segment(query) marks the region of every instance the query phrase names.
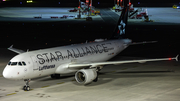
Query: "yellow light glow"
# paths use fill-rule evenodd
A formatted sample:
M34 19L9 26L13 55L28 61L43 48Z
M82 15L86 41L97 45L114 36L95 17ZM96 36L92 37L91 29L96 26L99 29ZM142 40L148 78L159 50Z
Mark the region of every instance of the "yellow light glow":
M26 2L28 3L32 3L34 1L30 0L28 1Z

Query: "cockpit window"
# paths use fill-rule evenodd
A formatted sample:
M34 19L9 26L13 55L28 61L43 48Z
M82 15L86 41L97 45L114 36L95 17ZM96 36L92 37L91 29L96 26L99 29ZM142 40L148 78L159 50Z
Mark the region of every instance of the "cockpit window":
M25 66L26 64L23 60L22 64Z
M13 62L12 61L11 66L13 66L17 65L17 62Z
M11 62L9 62L8 65L11 65Z
M20 62L18 62L18 65L22 66L22 63Z
M26 64L23 60L22 62L9 62L8 65L11 66L9 65L13 66L17 65L22 66L26 66Z

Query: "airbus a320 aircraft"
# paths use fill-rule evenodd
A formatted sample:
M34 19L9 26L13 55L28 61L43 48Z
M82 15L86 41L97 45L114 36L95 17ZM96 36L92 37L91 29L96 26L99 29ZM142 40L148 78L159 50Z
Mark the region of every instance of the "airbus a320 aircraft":
M129 39L124 39L120 38L122 34L125 34L125 29L127 21L128 11L128 7L125 7L120 16L117 26L116 26L114 34L119 34L113 37L118 38L118 39L109 40L97 39L92 43L88 43L72 45L52 48L40 50L25 52L21 50L13 48L12 46L8 48L8 49L17 53L19 54L14 57L10 60L10 61L6 66L3 72L3 76L8 79L15 80L24 80L26 85L22 88L27 91L31 90L30 89L29 83L31 79L44 76L51 75L52 78L60 78L60 74L64 74L75 73L75 77L76 81L80 84L87 84L98 80L98 72L104 67L102 66L113 64L133 63L137 62L141 63L149 61L153 61L170 60L174 59L177 60L178 56L171 58L150 59L140 60L117 61L106 61L112 58L118 54L123 50L128 47L128 46L133 44L131 40Z

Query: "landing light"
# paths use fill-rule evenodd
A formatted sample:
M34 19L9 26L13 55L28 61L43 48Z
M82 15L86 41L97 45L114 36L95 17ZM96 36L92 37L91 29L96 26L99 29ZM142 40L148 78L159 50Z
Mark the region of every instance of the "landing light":
M172 60L172 58L169 58L169 60Z

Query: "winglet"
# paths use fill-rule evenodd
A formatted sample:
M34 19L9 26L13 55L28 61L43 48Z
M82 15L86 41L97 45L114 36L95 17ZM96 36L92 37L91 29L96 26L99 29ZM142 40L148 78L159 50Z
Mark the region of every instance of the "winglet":
M13 48L13 45L12 45L7 49L10 50L16 53L21 54L19 53L24 53L24 51L19 49Z
M178 61L179 53L175 58L176 61Z
M12 48L13 48L13 45L12 45L7 49Z

